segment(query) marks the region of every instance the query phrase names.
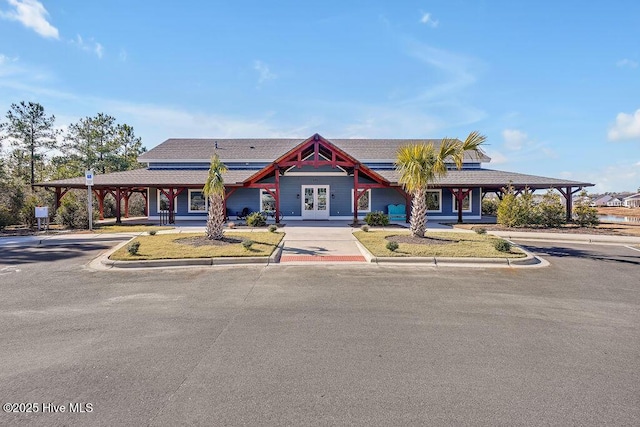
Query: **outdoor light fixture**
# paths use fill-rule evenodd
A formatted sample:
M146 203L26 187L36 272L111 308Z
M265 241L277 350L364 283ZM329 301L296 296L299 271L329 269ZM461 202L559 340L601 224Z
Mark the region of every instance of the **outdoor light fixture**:
M331 195L332 200L333 199L335 199L335 195L333 192Z
M296 198L297 196L297 199L300 199L300 194L297 194Z

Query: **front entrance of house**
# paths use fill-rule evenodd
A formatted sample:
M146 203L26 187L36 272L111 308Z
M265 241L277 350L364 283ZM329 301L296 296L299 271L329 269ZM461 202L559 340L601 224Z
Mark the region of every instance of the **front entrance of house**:
M330 212L329 205L329 185L321 185L305 186L303 185L301 189L302 196L302 220L328 220Z

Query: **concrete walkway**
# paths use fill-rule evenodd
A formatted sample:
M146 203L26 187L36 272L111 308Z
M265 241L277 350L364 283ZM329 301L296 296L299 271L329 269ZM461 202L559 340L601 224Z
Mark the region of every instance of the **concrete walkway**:
M280 262L342 261L349 262L365 262L365 258L357 247L355 238L352 233L354 229L349 225L349 221L301 221L297 222L289 221L283 229L285 236L283 240L283 250Z

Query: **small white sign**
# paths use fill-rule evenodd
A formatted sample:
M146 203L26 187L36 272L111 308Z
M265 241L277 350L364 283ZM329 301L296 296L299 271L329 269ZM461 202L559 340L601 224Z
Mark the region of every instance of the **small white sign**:
M38 218L47 218L49 217L48 206L41 206L43 207L38 206L36 207L35 208L35 217Z
M92 186L93 184L93 178L94 176L93 171L89 170L86 170L85 172L86 184L88 186Z

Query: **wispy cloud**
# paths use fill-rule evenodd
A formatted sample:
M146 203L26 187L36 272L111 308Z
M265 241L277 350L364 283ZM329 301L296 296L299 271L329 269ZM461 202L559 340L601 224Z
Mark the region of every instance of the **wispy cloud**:
M616 117L615 124L608 130L608 139L611 141L636 140L640 140L640 108L631 114L619 113Z
M453 94L458 94L465 88L476 82L476 77L472 70L478 69L482 67L478 62L472 58L452 52L430 46L412 39L405 39L405 53L432 68L438 73L441 81L420 92L418 96L421 101L437 99L445 99Z
M104 49L102 45L98 42L97 42L92 38L88 39L84 39L83 37L78 34L75 39L72 39L68 42L84 51L94 53L97 57L101 59L104 53Z
M43 37L58 39L59 35L58 29L52 25L48 20L49 14L42 4L36 0L6 0L13 9L8 11L0 11L0 18L8 20L17 21L21 23L26 27L33 30Z
M509 150L515 151L520 150L527 144L528 136L523 132L518 130L510 129L505 129L502 133L505 148Z
M439 24L439 21L433 18L431 14L429 13L422 12L422 17L421 15L420 23L425 24L433 28L437 28Z
M267 81L272 80L277 78L277 75L272 72L267 64L259 60L255 60L253 68L258 72L258 83L261 84Z
M619 60L616 64L617 66L623 68L623 67L632 68L637 68L639 64L638 62L627 58L623 58L625 59Z
M118 57L121 62L125 62L127 59L128 55L126 50L125 49L121 49Z

